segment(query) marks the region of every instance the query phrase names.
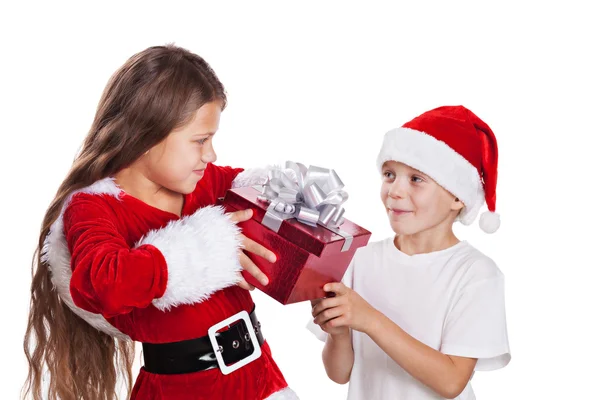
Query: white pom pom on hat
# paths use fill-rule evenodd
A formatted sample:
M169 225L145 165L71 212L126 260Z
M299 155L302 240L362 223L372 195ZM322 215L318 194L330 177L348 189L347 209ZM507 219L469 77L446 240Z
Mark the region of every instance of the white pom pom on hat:
M491 128L471 111L463 106L443 106L426 112L403 125L386 133L377 161L379 173L384 162L390 160L404 163L428 175L441 186L460 199L466 205L457 218L462 224L469 225L476 220L480 207L486 204L489 211L482 214L479 221L480 228L487 233L496 232L500 225L499 215L495 212L498 154L496 138Z
M486 211L480 216L479 223L480 228L485 232L490 234L496 232L500 226L500 217L497 213L493 212Z

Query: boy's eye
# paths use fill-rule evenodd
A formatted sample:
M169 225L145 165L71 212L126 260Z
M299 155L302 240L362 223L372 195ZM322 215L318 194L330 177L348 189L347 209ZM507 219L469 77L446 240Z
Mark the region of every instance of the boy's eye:
M387 179L394 179L394 176L392 172L388 171L384 171L383 173L383 177Z
M419 183L423 182L424 181L421 177L417 176L414 176L411 178L412 182Z
M209 138L205 138L195 141L201 145L205 143L208 139Z

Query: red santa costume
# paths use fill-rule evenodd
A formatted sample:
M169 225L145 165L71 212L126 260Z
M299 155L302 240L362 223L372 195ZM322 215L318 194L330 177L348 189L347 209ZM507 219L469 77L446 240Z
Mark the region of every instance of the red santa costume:
M112 178L106 178L72 194L66 202L59 217L50 230L42 255L50 267L53 282L63 301L78 315L96 328L111 335L151 344L178 342L207 336L210 327L242 311L252 312L254 304L248 291L235 285L239 278L237 226L226 216L221 208L214 206L230 187L251 185L266 176L266 171L237 169L209 164L194 192L185 196L182 217L151 206L127 194L118 187ZM268 344L264 342L258 359L226 375L218 368L183 374L156 374L141 368L133 390L132 400L158 399L196 400L205 399L296 399L272 357Z

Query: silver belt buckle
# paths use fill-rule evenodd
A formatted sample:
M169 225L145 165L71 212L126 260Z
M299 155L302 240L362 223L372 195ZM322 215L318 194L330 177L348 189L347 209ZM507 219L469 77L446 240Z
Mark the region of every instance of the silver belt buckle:
M242 311L212 326L208 330L208 335L220 369L223 374L227 375L242 367L259 358L262 354L258 339L248 313L247 311ZM247 357L229 366L225 364L222 353L223 349L217 342L217 331L234 323L234 322L241 320L246 324L247 331L254 348L252 353Z

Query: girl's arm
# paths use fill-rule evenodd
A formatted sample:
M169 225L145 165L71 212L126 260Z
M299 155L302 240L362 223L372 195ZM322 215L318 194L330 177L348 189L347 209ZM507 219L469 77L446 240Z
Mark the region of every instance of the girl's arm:
M227 166L218 166L211 163L207 165L207 171L210 173L205 175L198 185L203 185L207 188L210 187L214 191L216 198L223 197L227 189L234 188L251 186L264 184L268 179L269 171L279 167L274 165L269 167L258 167L245 169L241 168L235 168ZM293 170L283 168L282 170L293 182L298 182Z
M238 235L239 230L233 221L217 207L206 207L187 217L171 222L163 228L150 232L131 248L118 228L119 222L111 208L99 195L77 194L65 210L63 218L65 238L71 257L59 257L62 245L58 242L49 248L48 257L53 268L72 268L72 276L65 275L70 281L70 292L76 305L84 310L101 314L107 318L130 312L134 308L144 308L152 305L164 311L181 304L190 304L204 300L217 290L234 284L239 281L239 270L238 253L240 246Z
M321 325L323 330L337 329L347 327L366 333L385 352L399 365L416 379L426 385L445 398L455 398L463 391L471 376L477 359L446 355L432 348L412 337L393 322L371 306L355 292L341 283L333 283L325 286L324 291L337 293L335 297L322 300L313 310L315 317L315 323Z
M227 166L218 166L209 162L204 177L198 183L197 191L207 193L212 193L214 197L213 202L217 199L224 196L227 190L231 188L251 186L261 184L266 181L269 171L265 168L252 168L246 169Z

